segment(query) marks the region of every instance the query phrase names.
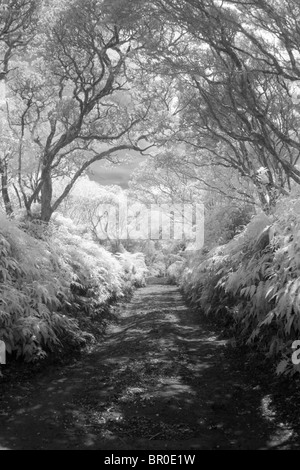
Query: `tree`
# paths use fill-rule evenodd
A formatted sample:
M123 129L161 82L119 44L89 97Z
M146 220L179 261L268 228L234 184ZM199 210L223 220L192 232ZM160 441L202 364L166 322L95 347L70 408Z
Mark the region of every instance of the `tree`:
M120 252L124 247L130 251L140 245L140 240L134 237L134 231L139 221L139 216L138 209L141 207L135 208L135 201L129 196L127 191L118 186L102 186L95 182L90 181L88 177L84 177L76 182L68 196L65 198L59 209L64 216L70 218L77 225L91 234L94 241L113 252ZM54 183L54 193L59 190L60 184Z
M41 203L41 219L47 222L69 192L74 184L90 165L96 161L132 149L138 151L144 150L138 145L139 140L138 127L142 135L143 124L151 112L151 104L148 98L137 100L130 84L133 73L130 69L130 61L135 47L132 41L132 36L110 22L107 16L102 10L102 1L87 0L83 3L76 1L60 10L44 32L39 31L39 45L34 45L28 53L23 70L15 72L14 80L10 84L11 92L8 108L8 117L11 130L19 141L17 156L18 164L18 185L24 204L30 216L33 202ZM53 179L66 174L70 176L68 184L63 188L59 196L53 201Z
M34 36L36 26L38 19L38 13L41 6L41 0L5 0L1 2L0 9L0 52L1 62L0 81L5 80L7 75L10 71L10 62L14 55L14 54L19 53L28 45Z
M0 117L1 123L2 145L0 160L1 192L4 205L7 215L12 215L13 209L8 189L9 183L9 164L13 155L13 146L8 143L9 130L5 124L6 116L3 108L5 101L6 86L11 76L11 72L16 66L14 60L30 43L34 37L38 18L38 13L42 3L38 0L4 0L0 6L0 84L2 97L1 98L1 113Z
M115 248L121 243L116 229L118 229L116 222L118 214L117 211L120 202L124 196L123 190L119 186L108 187L104 187L83 177L73 186L72 190L65 199L59 210L67 217L71 218L77 225L85 225L95 241L100 244L114 246L115 251L119 251Z
M256 187L266 210L270 210L279 194L289 190L292 180L299 184L300 174L297 164L299 160L300 143L299 136L299 108L294 99L299 78L297 62L300 46L300 38L297 27L299 8L295 0L265 2L261 0L235 2L230 0L221 3L213 0L158 0L154 2L142 2L141 19L145 18L146 23L153 25L150 21L149 8L155 17L155 33L151 32L144 40L148 59L140 62L144 68L175 81L178 92L178 106L176 112L180 119L173 138L186 142L206 155L210 155L214 164L218 161L233 167L244 177L249 178ZM259 175L262 167L269 181L263 185ZM158 11L161 15L158 21Z
M10 216L13 212L13 211L9 194L8 189L8 163L7 161L8 155L5 155L4 158L0 159L0 165L1 187L1 191L4 204L7 215Z

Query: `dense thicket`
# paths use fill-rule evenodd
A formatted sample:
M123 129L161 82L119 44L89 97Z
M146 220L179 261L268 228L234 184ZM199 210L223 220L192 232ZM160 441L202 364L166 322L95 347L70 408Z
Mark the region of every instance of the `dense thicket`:
M186 299L203 314L211 316L223 325L228 335L236 338L238 345L247 344L273 358L278 373L293 374L299 371L299 366L292 364L292 343L300 337L300 317L299 226L300 222L299 211L299 190L279 202L273 219L263 214L256 215L243 231L226 244L214 247L209 253L204 251L183 262L172 265L169 274L181 287Z
M97 328L92 327L93 322L97 322L97 326L104 327L104 314L110 302L126 297L134 287L143 285L147 270L142 253L132 254L125 252L116 257L91 240L85 228L77 228L72 221L56 213L53 221L45 227L39 223L25 222L19 226L0 213L0 337L6 343L7 353L22 357L29 361L40 359L50 352L61 351L67 347L78 347L94 339L91 331L97 334Z

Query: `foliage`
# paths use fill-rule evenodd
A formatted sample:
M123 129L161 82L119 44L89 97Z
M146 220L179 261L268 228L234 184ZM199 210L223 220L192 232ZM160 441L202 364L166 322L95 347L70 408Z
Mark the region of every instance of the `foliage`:
M250 221L254 213L254 207L246 204L233 204L224 198L223 201L207 208L205 215L205 246L211 247L224 244L231 240L236 235L241 232Z
M5 341L8 353L16 353L17 357L23 355L26 360L34 360L45 356L46 352L59 346L61 334L76 342L79 337L76 323L61 312L63 305L70 300L70 294L68 290L68 284L71 280L71 273L65 264L60 261L53 248L45 242L39 241L25 234L14 224L8 221L1 215L0 241L1 245L1 254L0 263L1 271L0 294L0 330L1 338Z
M254 217L246 229L227 244L213 249L207 254L201 253L196 260L188 263L180 279L181 286L188 300L207 315L211 315L226 325L227 329L235 335L239 342L249 345L264 352L267 356L275 358L278 364L277 372L292 374L299 369L291 363L292 350L291 346L293 341L300 337L300 241L299 237L300 217L298 206L298 192L290 194L289 198L283 198L278 206L273 221L262 214Z
M300 48L298 27L299 7L297 0L291 0L266 2L259 0L238 2L229 0L223 2L196 0L159 0L151 2L145 0L140 2L140 22L152 25L144 39L145 53L139 64L152 79L164 77L176 97L169 108L173 117L168 143L177 146L186 144L186 152L181 155L196 167L214 166L236 172L254 187L256 195L265 210L271 212L280 194L287 194L292 181L300 182L300 173L297 165L300 150L299 131L299 81L300 73L297 60ZM128 12L128 2L116 1L121 10ZM263 167L265 179L260 178Z
M177 261L176 261L169 266L167 270L167 276L168 280L171 284L175 284L177 280L180 276L184 268L184 264L183 260L179 260Z
M81 318L100 314L108 303L121 297L135 286L142 284L145 268L141 255L129 255L120 262L102 247L94 243L82 229L75 226L73 222L56 213L51 224L46 227L38 221L22 223L8 221L4 215L0 213L0 337L6 344L8 353L31 361L43 358L47 353L59 350L67 345L78 347L86 342L87 335L81 328ZM124 260L130 263L130 275L128 272Z
M129 281L131 286L132 285L135 287L142 287L146 285L145 279L147 272L148 274L148 269L145 263L145 257L143 253L130 253L124 250L124 253L117 253L116 256L123 268L125 274L125 278L127 282Z
M2 187L2 198L8 214L12 211L11 194L16 192L18 204L25 208L30 217L33 203L39 202L41 206L40 219L48 221L77 181L94 162L114 156L129 149L141 150L137 143L139 132L144 133L143 122L150 111L151 103L142 92L140 100L131 90L132 71L126 69L136 46L131 35L121 28L111 23L101 1L87 0L84 3L74 0L54 4L44 1L39 14L38 22L25 53L16 57L6 83L6 106L2 108L0 117L9 127L12 137L8 150L0 161L0 173L6 175ZM68 180L54 199L53 182L62 175ZM29 0L17 1L22 8L35 2ZM20 41L25 38L20 31Z

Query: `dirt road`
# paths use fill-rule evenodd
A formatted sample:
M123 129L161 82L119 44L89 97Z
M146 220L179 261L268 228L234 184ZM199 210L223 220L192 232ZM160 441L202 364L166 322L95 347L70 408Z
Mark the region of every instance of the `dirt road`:
M118 321L112 325L103 341L89 354L69 365L58 368L49 368L26 381L12 384L4 384L0 398L0 449L107 449L111 450L134 449L241 449L298 448L298 437L294 427L282 418L280 396L273 391L272 384L265 386L244 366L245 358L228 355L226 344L206 323L202 324L199 316L185 305L177 287L165 285L150 285L137 291L129 304L119 307Z

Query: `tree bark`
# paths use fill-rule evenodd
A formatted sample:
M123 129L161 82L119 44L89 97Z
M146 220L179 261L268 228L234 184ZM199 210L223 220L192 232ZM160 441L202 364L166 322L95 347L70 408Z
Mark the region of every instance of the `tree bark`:
M0 163L1 184L1 192L5 208L6 213L9 217L13 214L13 210L10 199L8 191L8 185L7 168L5 164L4 163Z
M41 220L45 222L49 222L53 211L51 204L52 198L52 185L51 170L45 167L42 173L42 179L43 183L41 189Z

